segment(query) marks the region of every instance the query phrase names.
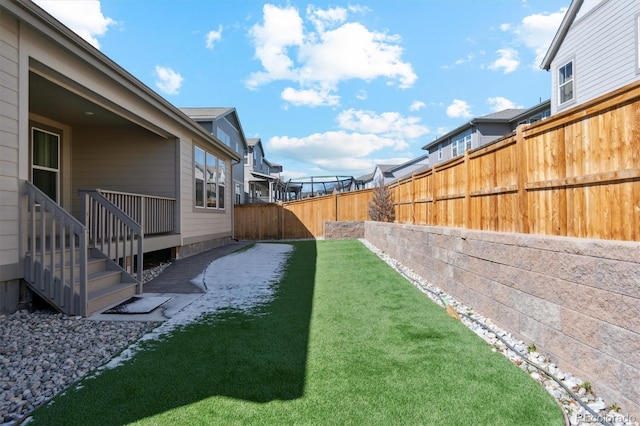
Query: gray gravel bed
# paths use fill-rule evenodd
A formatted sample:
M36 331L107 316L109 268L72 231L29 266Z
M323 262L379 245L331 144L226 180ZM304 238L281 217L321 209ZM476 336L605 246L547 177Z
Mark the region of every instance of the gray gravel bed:
M92 371L103 365L145 334L158 326L159 322L121 321L91 321L78 317L71 317L52 310L42 310L32 312L20 311L10 315L0 315L0 426L11 425L40 405L46 402ZM164 263L144 271L144 283L159 275L170 263Z
M52 311L37 311L32 313L21 311L14 314L0 317L0 424L12 423L67 388L72 384L108 361L146 333L156 327L159 323L147 322L101 322L84 320L80 317L71 317Z

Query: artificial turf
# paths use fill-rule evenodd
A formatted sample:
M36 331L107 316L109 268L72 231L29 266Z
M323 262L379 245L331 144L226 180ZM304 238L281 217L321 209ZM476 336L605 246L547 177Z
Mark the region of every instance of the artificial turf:
M160 341L150 343L129 362L85 381L34 414L33 425L139 424L240 425L336 425L564 425L560 408L544 389L460 323L450 317L358 241L303 241L290 243L295 247L273 301L249 314L230 311L209 315Z

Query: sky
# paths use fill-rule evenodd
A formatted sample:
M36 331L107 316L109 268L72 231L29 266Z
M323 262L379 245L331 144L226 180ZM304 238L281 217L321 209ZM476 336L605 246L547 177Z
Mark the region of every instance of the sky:
M529 108L551 97L551 74L539 67L571 0L399 0L299 1L269 2L250 0L36 0L38 4L176 107L235 107L246 138L261 138L267 160L283 166L283 179L317 176L360 176L374 171L376 164L400 164L427 153L420 148L473 118L508 108Z

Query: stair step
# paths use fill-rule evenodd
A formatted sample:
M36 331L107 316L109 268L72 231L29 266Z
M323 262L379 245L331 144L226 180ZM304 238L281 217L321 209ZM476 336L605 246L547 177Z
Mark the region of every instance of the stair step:
M121 283L105 288L90 292L88 297L89 299L88 316L100 310L109 306L114 305L128 299L136 294L136 282L131 283Z
M87 275L90 276L98 273L104 271L107 267L107 259L103 258L87 258ZM65 276L69 277L71 266L70 260L65 261ZM79 277L80 269L79 264L75 264L75 270L76 284ZM56 267L56 272L60 272L60 266Z
M123 274L121 270L110 269L107 269L94 273L88 276L87 284L89 293L101 290L122 283L126 283L127 277Z

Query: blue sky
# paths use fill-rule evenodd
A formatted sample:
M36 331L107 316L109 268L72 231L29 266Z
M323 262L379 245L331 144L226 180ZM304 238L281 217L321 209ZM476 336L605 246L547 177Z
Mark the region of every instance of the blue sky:
M421 147L472 118L507 108L527 108L551 97L550 74L538 68L571 0L376 0L325 2L290 1L269 3L249 0L41 0L36 2L148 86L179 107L236 107L246 137L260 137L268 160L283 165L285 178L326 175L362 175L373 171L376 164L400 164L425 153Z

